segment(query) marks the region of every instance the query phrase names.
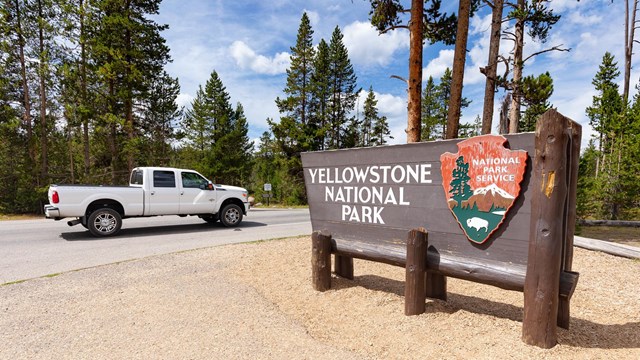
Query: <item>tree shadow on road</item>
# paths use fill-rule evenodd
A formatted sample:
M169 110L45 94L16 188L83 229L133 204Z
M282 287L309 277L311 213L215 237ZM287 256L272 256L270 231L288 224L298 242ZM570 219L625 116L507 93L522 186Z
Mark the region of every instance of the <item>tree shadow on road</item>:
M123 228L117 235L106 237L95 237L87 230L80 227L79 231L71 232L64 232L60 235L64 240L71 241L107 241L113 239L119 239L134 238L163 235L212 232L233 231L241 231L252 228L268 226L266 223L247 221L243 221L237 228L228 228L219 223L210 224L206 223L198 224L182 224L148 227Z

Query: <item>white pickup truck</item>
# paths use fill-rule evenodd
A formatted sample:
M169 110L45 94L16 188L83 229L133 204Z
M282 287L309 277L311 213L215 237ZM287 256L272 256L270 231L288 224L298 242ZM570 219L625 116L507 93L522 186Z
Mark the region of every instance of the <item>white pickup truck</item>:
M195 215L210 223L220 220L222 224L228 227L237 226L249 209L247 189L238 187L214 184L196 171L183 169L155 167L139 167L132 170L129 186L54 185L50 185L48 193L49 204L44 206L45 217L57 220L70 217L78 218L67 222L69 226L82 224L96 237L115 235L122 227L122 219L134 217L143 217L163 215L177 215L182 216Z

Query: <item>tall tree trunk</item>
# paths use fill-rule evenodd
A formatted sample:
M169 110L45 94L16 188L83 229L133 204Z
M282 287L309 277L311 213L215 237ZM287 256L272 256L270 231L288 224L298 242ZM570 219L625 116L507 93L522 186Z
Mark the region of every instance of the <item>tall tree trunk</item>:
M495 94L497 70L497 62L501 37L501 33L502 17L504 2L503 0L494 0L492 8L492 21L490 39L488 62L484 72L486 77L482 123L482 129L481 134L490 134L491 132Z
M128 138L127 155L127 161L128 171L131 172L134 166L134 158L132 145L135 137L134 132L133 101L132 79L131 78L132 74L130 70L133 67L131 55L131 31L128 26L125 32L126 52L126 61L127 61L125 73L127 92L125 102L125 126ZM130 1L126 1L126 11L128 17L129 15ZM128 21L132 21L129 18Z
M511 94L507 93L502 103L500 111L499 126L499 134L507 134L509 129L509 116L508 118L509 111L509 107L511 103Z
M423 51L423 7L424 2L421 0L412 0L411 13L411 18L409 26L410 32L409 76L408 89L408 114L407 143L419 142L421 129L421 103Z
M90 157L89 120L87 114L88 103L87 94L87 66L86 45L85 22L85 9L84 0L80 0L79 4L80 10L80 34L81 60L80 64L81 86L81 113L83 146L84 168L84 173L85 179L88 178L90 171Z
M42 3L41 0L37 0L38 10L39 50L39 82L40 104L40 135L41 157L40 180L44 183L48 174L48 146L46 117L47 99L45 79L47 71L47 66L49 59L45 55L43 21L44 23Z
M459 5L457 31L454 58L452 78L451 89L451 94L447 118L447 128L446 139L458 138L458 131L461 114L461 105L464 73L469 24L471 0L460 0Z
M517 133L520 116L521 102L522 98L521 91L521 85L523 70L523 56L524 36L525 20L518 18L515 25L514 63L513 76L513 82L512 101L509 118L510 119L509 128L509 133ZM518 9L523 10L525 7L525 0L518 0Z
M634 0L633 7L630 15L629 4L629 0L625 0L625 70L624 74L623 97L624 103L627 104L629 94L630 80L633 50L634 38L636 23L636 16L638 5L638 0Z
M33 128L31 114L31 101L26 69L26 61L24 53L25 41L22 30L20 5L18 0L14 0L14 4L16 8L16 31L18 38L19 55L20 61L23 92L24 109L23 120L23 124L26 130L27 138L27 143L29 159L31 161L31 165L35 164L35 150L33 144Z
M116 113L115 87L113 79L109 79L109 90L110 106L109 112L111 116L108 124L109 130L108 139L108 143L111 155L111 181L112 185L116 185L117 173L117 161L118 157L116 144L117 142L117 131L116 124L113 119L117 116Z

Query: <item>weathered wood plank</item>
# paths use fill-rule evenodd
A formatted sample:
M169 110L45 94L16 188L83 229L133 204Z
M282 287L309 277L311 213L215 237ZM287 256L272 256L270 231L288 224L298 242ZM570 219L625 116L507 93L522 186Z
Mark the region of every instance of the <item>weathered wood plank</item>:
M629 258L636 259L640 259L640 247L636 247L628 245L620 244L613 243L605 241L575 236L574 239L574 245L583 248L591 250L604 252L613 255Z
M506 290L523 291L526 271L526 265L506 264L501 262L478 260L437 253L430 246L427 255L427 265L428 273L473 281L495 286ZM406 267L406 248L405 244L388 245L352 240L347 241L332 238L332 253L365 260L385 263L391 265L402 267ZM577 273L564 272L560 273L559 296L571 298L578 279Z
M582 219L578 221L578 224L588 226L611 226L632 227L640 227L640 221L635 221L613 220L588 220Z

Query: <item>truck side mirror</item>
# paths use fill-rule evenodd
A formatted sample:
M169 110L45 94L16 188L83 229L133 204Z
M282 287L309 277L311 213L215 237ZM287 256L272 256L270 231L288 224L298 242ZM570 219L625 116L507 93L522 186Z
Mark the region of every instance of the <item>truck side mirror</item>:
M210 190L214 190L214 187L212 182L210 180L207 184L206 189Z

